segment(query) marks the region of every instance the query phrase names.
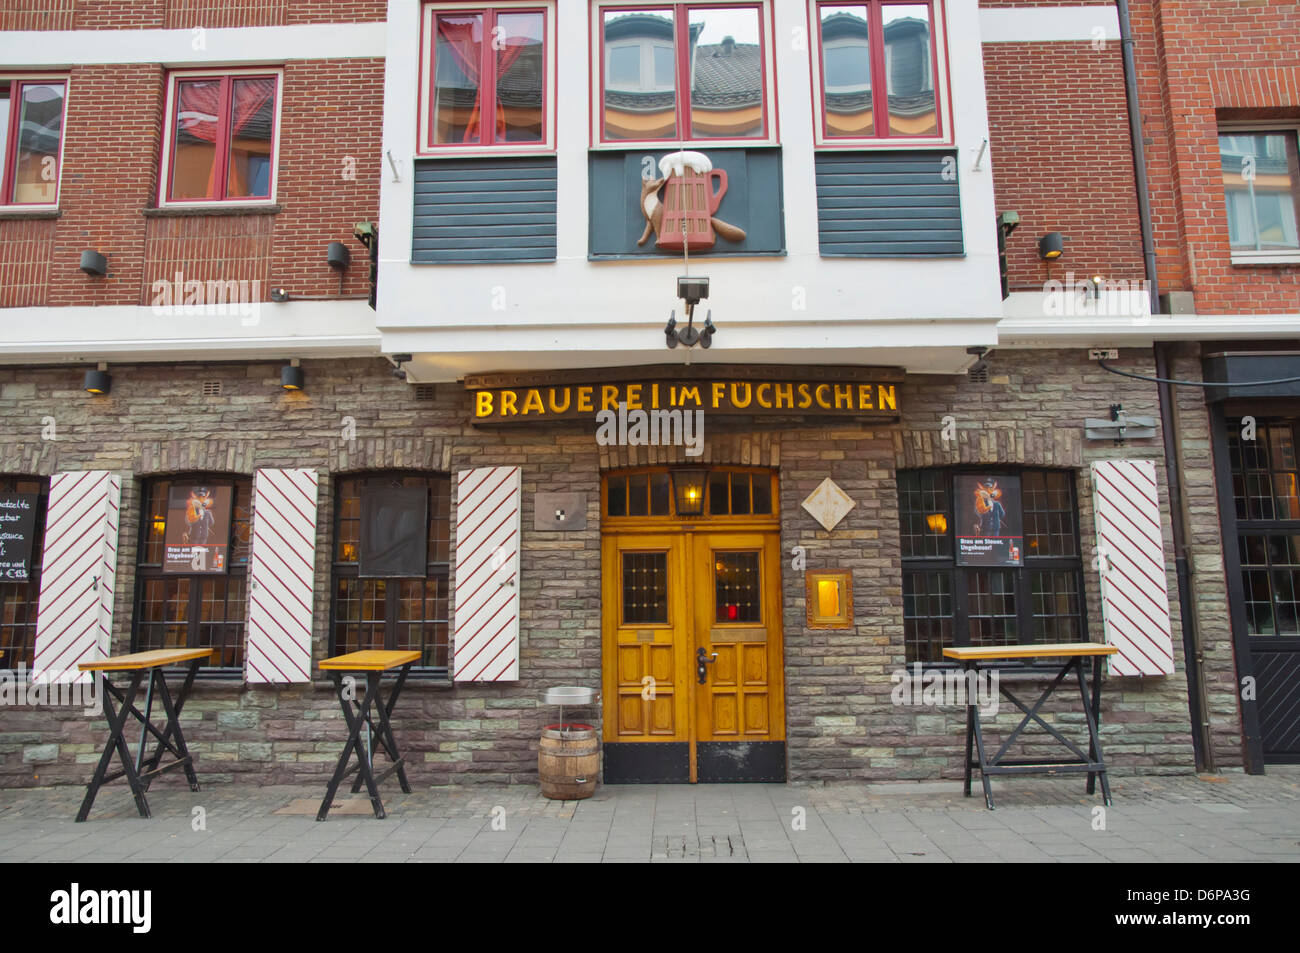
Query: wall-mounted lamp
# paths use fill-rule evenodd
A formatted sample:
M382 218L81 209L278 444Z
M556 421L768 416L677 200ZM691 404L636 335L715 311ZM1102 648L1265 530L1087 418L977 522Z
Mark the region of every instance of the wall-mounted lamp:
M1103 275L1093 275L1090 280L1092 296L1094 299L1099 300L1101 288L1104 281Z
M701 469L677 469L670 472L673 484L677 515L688 517L698 516L702 514L704 503L706 471Z
M107 364L100 364L97 369L86 371L83 384L83 388L86 392L96 396L109 394L111 387L111 377L107 371Z
M88 249L82 252L80 258L80 270L91 277L106 277L108 265L106 256L94 250Z
M271 289L269 295L273 302L282 303L286 302L290 300L290 295L288 291L281 287Z
M327 262L331 268L340 271L346 270L350 265L350 253L348 249L342 242L336 241L331 241L327 248Z
M293 359L290 364L283 366L281 372L281 387L289 391L298 391L303 389L305 385L305 375L299 364L299 359Z
M1039 258L1045 261L1051 261L1060 257L1063 253L1064 236L1058 232L1052 232L1044 235L1039 239L1038 246Z
M677 282L677 296L684 301L688 322L686 328L678 329L674 309L665 328L666 342L668 348L675 348L680 343L689 348L698 344L707 350L711 345L712 339L717 330L711 321L711 311L707 314L704 327L698 330L693 327L693 314L695 306L709 295L710 281L709 277L678 277Z

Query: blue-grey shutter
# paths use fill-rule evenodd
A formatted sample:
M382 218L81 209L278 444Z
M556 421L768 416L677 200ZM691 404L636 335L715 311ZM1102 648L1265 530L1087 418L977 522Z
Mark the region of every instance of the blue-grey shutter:
M413 264L554 261L556 257L557 168L555 156L542 157L441 159L418 161L415 165L415 183L412 260Z
M815 159L820 251L824 257L901 257L956 256L964 253L956 158L952 151L881 151L873 152L820 152Z

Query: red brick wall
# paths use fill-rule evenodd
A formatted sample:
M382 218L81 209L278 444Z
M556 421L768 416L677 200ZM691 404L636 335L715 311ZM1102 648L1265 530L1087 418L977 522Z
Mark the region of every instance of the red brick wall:
M1218 121L1300 117L1300 4L1231 0L1210 4L1180 0L1133 0L1132 16L1141 103L1149 149L1148 164L1162 290L1194 290L1197 310L1202 313L1271 313L1300 311L1300 266L1232 266L1217 141Z
M293 24L372 22L384 20L387 14L384 0L191 0L0 0L0 30L188 29L193 27L220 28Z
M1110 279L1141 280L1144 274L1119 43L1108 43L1103 51L1086 42L986 44L983 51L997 211L1019 211L1022 224L1007 240L1011 289L1038 290L1049 277L1063 280L1066 271L1073 270L1077 276L1101 274ZM1067 238L1064 255L1049 269L1037 256L1037 240L1042 234L1059 231Z
M262 280L263 299L274 284L300 295L362 294L368 290L368 268L362 247L350 237L355 222L377 219L381 151L382 59L292 62L285 67L277 198L281 210L275 215L148 217L145 211L155 204L166 75L155 65L105 65L78 67L71 70L58 220L0 219L0 306L140 305L152 302L151 281L182 271L187 279ZM342 284L325 262L325 248L332 239L347 242L355 258ZM80 252L91 247L109 256L109 277L94 280L79 272Z

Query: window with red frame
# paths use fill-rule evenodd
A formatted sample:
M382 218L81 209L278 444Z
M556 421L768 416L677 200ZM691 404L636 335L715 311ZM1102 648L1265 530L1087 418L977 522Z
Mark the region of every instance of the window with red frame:
M935 10L932 3L901 0L872 0L864 4L820 3L816 5L819 42L822 136L827 139L884 139L935 138L944 134L936 95L939 76L935 37Z
M767 71L762 5L678 5L637 7L606 5L598 6L600 33L600 136L603 141L673 141L766 139L769 135Z
M55 205L57 199L66 89L66 82L62 80L0 78L0 205Z
M165 197L168 202L188 202L271 199L274 174L274 145L277 115L278 76L272 75L236 75L228 76L176 77L168 125L169 153Z
M547 58L545 9L489 8L468 11L442 12L434 9L430 26L432 37L428 74L429 80L427 146L432 147L455 146L491 147L544 144L547 137L546 92Z

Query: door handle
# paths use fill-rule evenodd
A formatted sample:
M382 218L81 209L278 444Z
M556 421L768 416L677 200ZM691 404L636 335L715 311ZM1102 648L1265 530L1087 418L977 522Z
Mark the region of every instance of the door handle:
M703 647L697 648L697 670L698 684L702 685L707 684L707 665L713 663L716 659L718 653L714 652L708 655Z

